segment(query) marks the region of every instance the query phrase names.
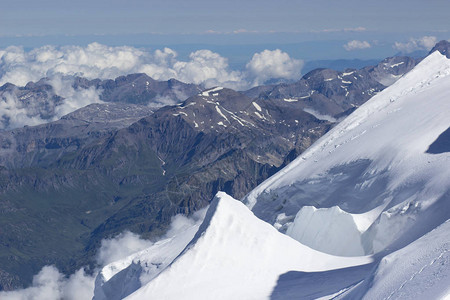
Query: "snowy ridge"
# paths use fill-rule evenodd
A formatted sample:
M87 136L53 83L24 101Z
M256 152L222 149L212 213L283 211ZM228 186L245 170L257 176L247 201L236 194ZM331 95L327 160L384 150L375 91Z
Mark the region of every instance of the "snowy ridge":
M337 205L330 208L320 208L318 209L313 206L306 206L302 207L295 217L294 221L287 226L286 234L301 242L306 245L323 252L341 256L358 256L365 255L363 235L367 230L379 216L385 207L385 205L381 205L366 213L360 214L351 214L342 210Z
M324 271L366 264L373 260L369 257L359 257L351 258L339 257L321 253L303 245L285 235L280 233L270 225L258 219L240 202L223 193L218 193L216 197L211 204L204 221L193 239L180 255L161 273L154 279L131 295L126 299L146 299L157 296L158 299L264 299L269 297L277 282L278 276L291 270L311 272Z
M333 148L337 148L353 140L366 133L368 129L354 130L353 135L349 134L350 131L371 120L375 129L380 124L369 119L374 113L378 117L376 121L381 121L385 114L393 114L402 109L400 102L405 102L418 93L431 89L431 84L436 85L443 81L447 83L450 72L450 60L436 51L423 60L420 64L398 81L388 88L378 94L365 103L328 133L321 138L298 158L282 170L257 187L245 198L250 209L254 206L260 193L271 190L277 187L288 184L293 181L291 177L286 175L290 172L301 174L301 179L310 176L313 171L308 168L311 162L306 160L313 158L327 159L336 165L359 157L355 155L348 157L344 161L340 160L343 156L329 155L334 152ZM448 117L449 102L441 100L437 103L429 103L435 107L435 111L440 118ZM440 126L431 132L426 142L430 143L437 137L436 132L440 133L448 126L448 122L432 122ZM383 146L371 150L366 147L361 147L360 154L372 155ZM330 163L315 164L315 167L324 168L330 167ZM387 138L383 144L387 144L393 140ZM441 88L439 93L445 93L445 88ZM369 146L377 146L372 142ZM442 103L442 107L437 105Z
M94 300L109 300L122 299L150 281L166 268L183 250L192 239L197 231L201 223L199 221L190 226L186 225L176 231L174 235L168 238L159 241L148 248L133 254L121 260L113 262L105 266L96 277L94 296Z
M378 211L379 216L365 225L369 229L360 235L365 254L375 253L381 251L393 243L397 243L397 247L404 246L450 218L450 207L441 205L449 198L450 182L450 153L432 154L426 153L429 146L450 126L450 60L436 51L422 61L419 65L394 84L368 101L323 137L298 158L247 195L244 201L258 216L274 224L281 214L284 219L276 226L285 231L301 207L308 205L327 208L338 205L342 209L352 214L362 214L381 206L385 208L383 212ZM316 249L323 249L319 239L314 239L316 244L306 243ZM356 252L347 252L338 252L342 255L351 255ZM337 244L328 246L335 249L340 248Z

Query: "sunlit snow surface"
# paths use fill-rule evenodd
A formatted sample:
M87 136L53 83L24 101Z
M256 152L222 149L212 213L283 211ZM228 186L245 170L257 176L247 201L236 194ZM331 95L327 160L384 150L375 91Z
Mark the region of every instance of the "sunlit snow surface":
M205 209L196 213L191 223L174 224L180 223L176 217L172 221L172 228L168 233L168 237L160 240L148 248L133 254L121 260L113 262L105 266L99 273L96 278L94 300L110 300L121 299L127 296L156 277L160 273L181 253L188 243L192 240L199 228L203 220L205 213Z
M219 193L211 204L202 224L191 227L183 238L163 242L126 259L112 264L98 278L102 293L112 295L129 295L127 299L402 299L438 299L450 296L450 222L450 152L427 154L427 149L450 126L450 61L436 51L397 82L367 102L317 142L295 161L263 183L244 199L247 207L223 193ZM157 269L149 264L161 262Z
M365 223L366 230L361 231L360 242L364 254L378 253L388 247L393 248L405 246L450 218L450 153L430 154L426 152L429 147L450 125L450 60L436 51L423 60L419 65L397 82L368 101L323 137L292 163L253 190L244 200L256 215L284 231L291 227L295 216L303 206L313 206L321 209L314 212L336 219L339 214L340 225L348 228L356 241L358 226L342 212L332 207L336 206L359 219L356 223ZM323 238L332 231L339 232L341 228L332 228L331 223L311 214L311 220L329 227L312 228L319 236L313 239L310 233L292 235L312 248L340 255L360 255L362 250L349 242L347 251L342 239L331 240ZM296 225L298 234L303 229ZM366 215L370 211L380 214ZM334 210L325 213L324 208Z
M450 298L450 220L446 222L416 241L402 249L387 256L382 259L377 268L374 269L364 282L343 294L339 299L345 298L354 299L443 299L446 297Z
M211 204L204 221L193 239L179 256L157 277L131 295L126 299L146 299L154 297L158 299L261 299L268 298L275 286L280 275L289 271L316 272L366 264L373 260L369 257L339 257L326 254L309 248L289 237L279 232L272 226L254 216L251 211L240 202L223 193L219 193Z

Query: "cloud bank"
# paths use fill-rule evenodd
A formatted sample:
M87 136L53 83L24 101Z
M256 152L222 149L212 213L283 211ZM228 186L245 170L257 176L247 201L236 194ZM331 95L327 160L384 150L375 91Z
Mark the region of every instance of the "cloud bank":
M230 70L227 58L209 50L200 50L190 53L188 61L182 61L177 58L177 54L174 50L166 48L152 52L128 46L114 47L107 46L97 43L92 43L85 47L75 46L56 47L52 46L44 46L27 52L23 48L15 46L0 50L0 86L8 82L19 86L23 86L31 81L35 82L44 77L52 78L56 75L62 75L81 76L90 79L98 78L105 79L112 79L122 75L133 73L145 73L156 80L166 80L174 78L187 83L203 83L208 87L219 84L231 87L251 87L255 82L248 80L257 78L258 82L271 76L292 79L294 73L299 77L302 65L302 61L290 58L288 54L279 50L266 50L260 53L256 53L248 64L246 70ZM271 69L277 61L281 63L274 72Z
M9 300L38 300L42 299L55 300L59 299L74 300L92 299L94 287L94 277L86 275L82 268L68 278L64 277L54 266L44 266L41 270L33 279L32 286L28 288L20 290L8 292L0 292L0 299Z
M403 53L410 53L419 50L424 50L428 51L432 49L435 45L437 42L437 38L434 36L424 36L418 39L410 38L408 42L404 43L399 42L395 42L393 46L394 49Z
M36 125L56 120L64 115L89 104L101 102L99 96L101 92L93 89L73 89L70 77L77 76L93 79L113 79L119 76L134 73L145 73L156 80L166 80L173 78L188 83L202 84L207 88L214 86L223 86L239 90L243 90L263 83L271 79L300 79L303 61L291 58L288 54L279 50L265 50L259 53L255 53L243 70L230 70L227 58L209 50L199 50L191 53L187 61L179 60L176 52L169 48L159 49L152 52L128 46L112 47L93 42L85 47L75 46L66 46L62 47L46 46L27 51L20 47L13 46L0 50L0 86L9 83L19 86L24 86L30 82L36 82L44 78L45 83L52 86L56 95L64 98L60 101L51 98L44 102L31 99L25 100L13 92L0 92L0 129L10 129L28 125ZM172 103L171 99L161 99L161 103Z
M366 41L365 41L354 40L350 41L343 46L347 51L360 50L364 49L371 48L371 44L370 43Z

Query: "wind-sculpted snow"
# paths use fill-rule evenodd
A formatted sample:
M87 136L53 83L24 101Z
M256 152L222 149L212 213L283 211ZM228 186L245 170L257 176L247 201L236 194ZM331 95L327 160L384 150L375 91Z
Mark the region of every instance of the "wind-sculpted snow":
M178 257L154 279L131 295L126 299L146 299L154 297L161 299L263 299L269 297L277 281L279 275L291 270L310 272L324 271L366 264L372 261L370 257L358 257L352 258L338 257L322 253L305 246L285 235L280 233L269 224L258 219L240 202L223 193L218 193L211 205L202 224L192 240Z
M378 218L385 207L386 203L365 213L359 214L351 214L344 211L337 206L329 208L320 208L318 209L313 206L306 206L302 207L295 217L294 221L287 226L286 234L306 245L312 248L323 252L341 256L359 256L368 254L364 248L364 242L363 235L374 221Z
M353 299L448 299L450 293L450 220L446 222L416 241L402 249L384 257L373 271L367 275L364 281L359 285L345 293L338 298Z
M288 226L286 234L306 245L323 252L341 256L360 256L366 254L362 245L361 236L379 215L384 207L382 206L364 214L350 214L342 210L336 206L329 208L323 208L317 209L312 206L304 206L297 214L293 223Z
M406 245L450 218L449 194L450 186L450 156L448 152L433 154L426 153L427 149L449 126L450 112L450 60L435 51L397 82L368 101L324 136L293 162L248 194L244 200L256 215L273 224L282 231L286 230L302 206L312 205L318 208L337 206L351 214L362 214L379 207L385 207L370 223L360 237L365 254L379 252L390 245L397 249ZM347 250L340 248L340 240L336 239L335 244L327 246L328 251L342 251L357 254L362 252L354 251L355 244L350 244ZM314 228L314 232L321 231L325 235L333 233L332 225L325 222L317 222L323 224L321 229ZM317 247L325 251L316 239L310 247ZM349 232L355 232L355 226L350 226Z

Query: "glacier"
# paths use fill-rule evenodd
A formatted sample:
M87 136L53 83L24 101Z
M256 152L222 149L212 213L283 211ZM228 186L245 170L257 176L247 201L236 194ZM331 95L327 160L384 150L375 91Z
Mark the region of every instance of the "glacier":
M428 152L430 148L450 127L450 60L435 51L390 87L373 97L330 131L293 162L257 187L240 202L220 191L213 200L202 222L186 229L185 234L160 242L145 250L105 267L97 278L94 299L104 299L109 295L129 299L391 299L420 298L444 299L450 297L450 227L450 151Z
M277 227L286 230L304 205L320 208L314 214L322 214L324 209L330 211L327 218L342 213L331 207L336 206L355 217L382 208L378 216L369 220L368 228L361 233L362 254L373 254L390 247L394 250L404 246L446 221L450 216L449 194L450 186L450 156L448 152L437 154L427 153L427 149L450 125L450 60L436 51L430 55L397 82L372 98L320 139L304 153L285 168L267 180L247 195L244 201L257 216L273 224L277 223L281 213L283 222L278 222ZM304 241L312 248L325 250L318 237L313 241L306 241L307 235L296 234L300 241ZM358 234L351 218L339 226L348 226L350 234ZM349 243L349 251L339 250L341 255L361 255L353 250L354 243ZM335 250L341 246L336 244L326 246Z

